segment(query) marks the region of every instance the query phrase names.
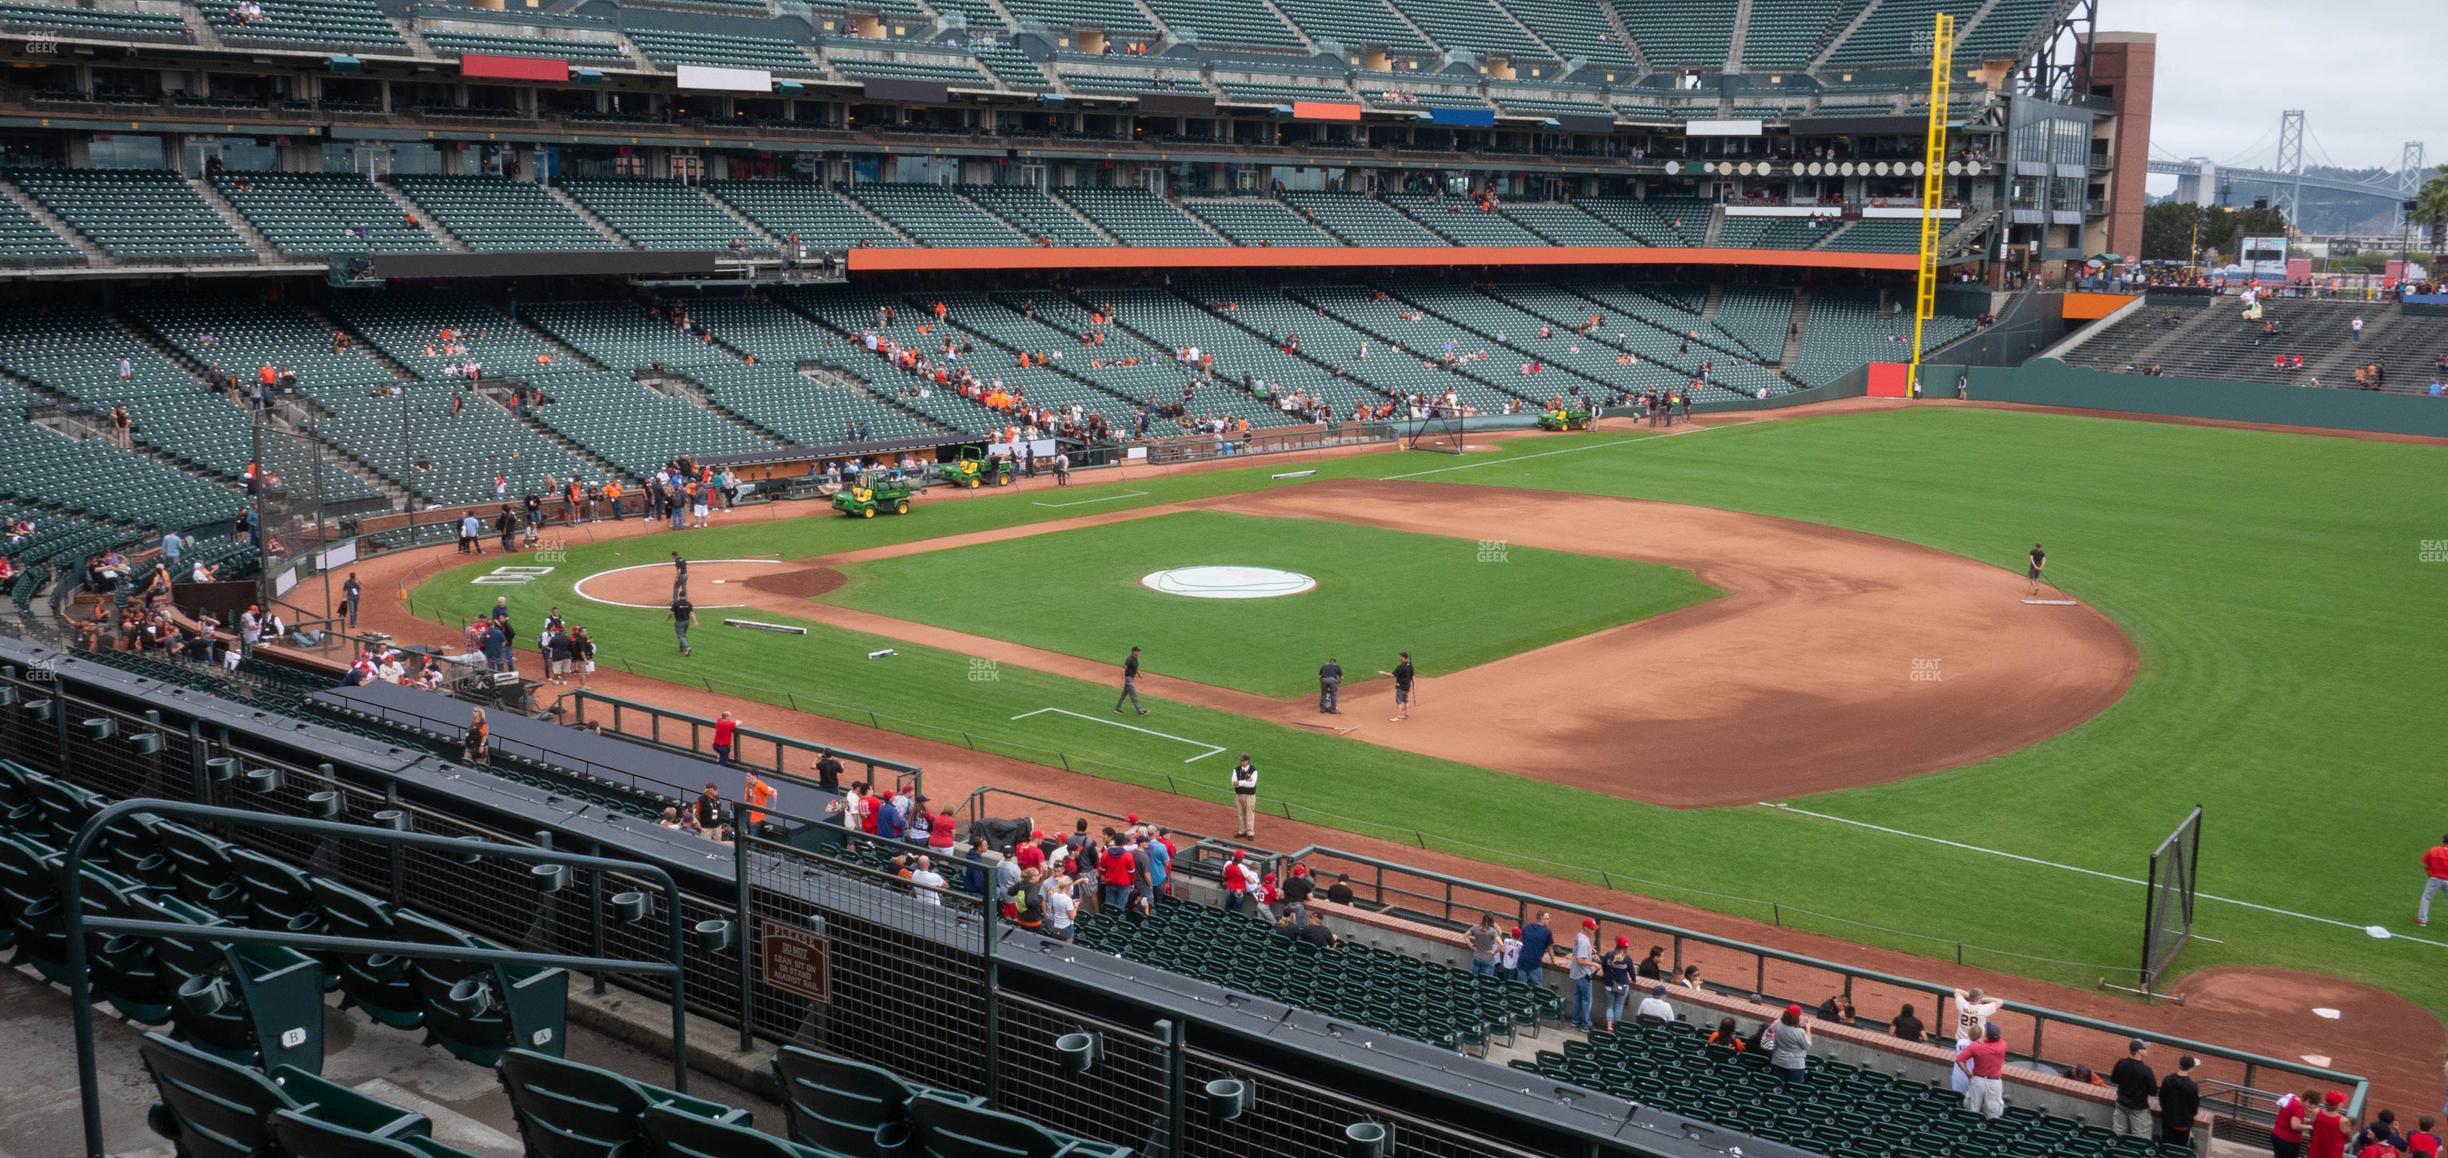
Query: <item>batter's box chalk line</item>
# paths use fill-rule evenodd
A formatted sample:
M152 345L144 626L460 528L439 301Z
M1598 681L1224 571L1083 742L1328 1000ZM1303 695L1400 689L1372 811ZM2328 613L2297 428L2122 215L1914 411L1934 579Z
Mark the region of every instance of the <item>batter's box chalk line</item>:
M1063 508L1096 504L1138 497L1144 497L1149 493L1142 491L1130 491L1094 498L1055 503L1032 501L1031 505L1042 508Z
M2026 605L2049 606L2079 606L2079 601L2068 599L2058 600L2026 598L2020 601Z
M1197 755L1184 760L1185 764L1195 762L1225 751L1225 747L1157 731L1115 720L1104 719L1093 715L1055 707L1048 707L1010 717L1013 722L1045 714L1058 714L1098 724L1120 728L1205 749Z

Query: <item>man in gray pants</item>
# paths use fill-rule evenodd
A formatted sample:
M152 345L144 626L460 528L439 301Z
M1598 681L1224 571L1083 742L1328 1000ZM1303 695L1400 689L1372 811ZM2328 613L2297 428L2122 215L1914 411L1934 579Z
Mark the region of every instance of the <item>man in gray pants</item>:
M1339 714L1339 687L1343 674L1338 662L1331 657L1318 671L1319 689L1319 711L1323 714Z
M1126 699L1140 716L1149 714L1140 704L1136 691L1136 681L1139 675L1141 647L1133 646L1123 666L1122 688L1113 709L1118 715L1122 710L1122 704Z

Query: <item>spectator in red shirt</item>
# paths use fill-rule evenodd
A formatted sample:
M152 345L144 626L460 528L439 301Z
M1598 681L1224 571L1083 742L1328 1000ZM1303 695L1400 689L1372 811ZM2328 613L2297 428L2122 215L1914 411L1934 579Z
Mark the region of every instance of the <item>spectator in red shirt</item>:
M955 831L958 822L956 816L948 809L934 816L930 824L928 845L933 849L949 849L955 846Z
M2428 878L2424 887L2418 907L2417 926L2427 926L2429 910L2434 893L2448 891L2448 836L2444 836L2441 844L2427 851L2423 859Z
M2344 1158L2347 1142L2351 1134L2350 1124L2341 1111L2347 1100L2344 1092L2333 1090L2324 1095L2322 1108L2311 1115L2306 1132L2306 1158Z
M1233 850L1222 874L1225 896L1224 908L1227 913L1241 913L1246 905L1250 881L1248 867L1244 864L1241 850Z
M2315 1092L2307 1090L2300 1094L2287 1094L2277 1101L2271 1130L2273 1158L2301 1158L2308 1127L2308 1118L2318 1100Z
M712 747L719 765L727 767L731 762L737 727L737 723L732 714L726 710L720 714L714 726Z
M2006 1051L2001 1028L1995 1021L1985 1024L1982 1040L1966 1044L1957 1053L1956 1066L1969 1078L1964 1093L1964 1108L1992 1120L2001 1116L2004 1110L2003 1073Z
M1046 858L1045 854L1038 842L1043 836L1043 832L1035 832L1029 841L1021 842L1015 850L1016 861L1024 871L1043 868Z
M1100 884L1100 907L1121 911L1129 902L1135 863L1131 851L1110 839L1099 859L1097 867Z
M2418 1119L2418 1129L2407 1136L2408 1153L2416 1158L2436 1158L2441 1153L2442 1139L2434 1130L2436 1120L2428 1115Z

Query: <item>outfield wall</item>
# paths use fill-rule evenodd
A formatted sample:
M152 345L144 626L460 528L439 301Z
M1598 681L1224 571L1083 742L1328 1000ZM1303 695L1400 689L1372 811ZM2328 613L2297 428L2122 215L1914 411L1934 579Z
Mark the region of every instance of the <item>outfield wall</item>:
M2075 368L2054 359L2042 359L2017 367L1969 367L1971 399L2201 419L2448 438L2448 399L2353 390L2173 377L2154 377ZM1949 364L1925 364L1922 379L1934 397L1949 397L1962 366Z

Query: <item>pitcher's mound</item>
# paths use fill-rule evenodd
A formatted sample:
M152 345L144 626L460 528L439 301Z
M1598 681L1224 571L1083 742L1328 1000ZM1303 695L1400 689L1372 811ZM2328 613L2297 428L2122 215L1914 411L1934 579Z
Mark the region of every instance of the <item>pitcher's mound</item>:
M628 566L599 572L581 579L574 587L575 594L593 602L631 608L659 610L670 606L676 573L674 565L666 562ZM750 583L759 576L770 576L783 562L777 559L689 560L690 598L700 610L746 606L743 602L715 602L731 584Z

